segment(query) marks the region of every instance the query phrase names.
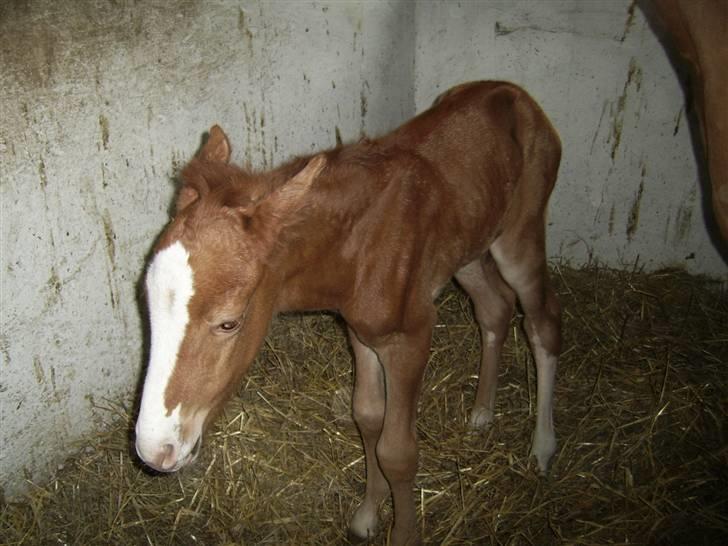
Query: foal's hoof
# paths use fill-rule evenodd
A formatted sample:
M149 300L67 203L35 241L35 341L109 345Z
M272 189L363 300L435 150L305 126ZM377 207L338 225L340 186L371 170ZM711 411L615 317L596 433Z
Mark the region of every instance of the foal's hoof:
M372 538L373 537L368 537L364 538L358 535L350 528L349 528L347 532L347 539L349 544L354 545L360 545L369 544Z
M380 523L377 512L373 513L362 506L355 513L350 522L348 532L348 539L352 544L367 543L375 537L379 530Z
M531 455L536 457L539 473L539 475L544 476L548 475L549 465L552 457L556 450L556 441L554 435L545 435L541 436L537 435L535 436L531 451Z
M353 545L361 545L370 544L375 539L376 533L368 533L367 536L362 536L356 531L349 527L347 534L347 538L349 543Z
M493 423L494 416L494 412L488 408L482 407L474 407L470 415L469 428L473 431L477 431L484 430Z

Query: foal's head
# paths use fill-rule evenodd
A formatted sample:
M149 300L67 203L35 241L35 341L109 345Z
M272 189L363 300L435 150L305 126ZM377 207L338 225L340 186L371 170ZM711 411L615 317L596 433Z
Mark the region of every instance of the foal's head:
M277 175L253 176L230 164L230 147L224 132L215 125L201 151L182 172L183 184L177 199L175 217L165 230L156 246L146 274L146 285L151 328L151 351L136 428L136 449L141 459L157 470L174 471L193 460L198 451L204 426L234 388L254 357L267 329L274 303L274 271L270 271L269 262L281 233L301 206L308 188L325 164L324 156L292 163Z

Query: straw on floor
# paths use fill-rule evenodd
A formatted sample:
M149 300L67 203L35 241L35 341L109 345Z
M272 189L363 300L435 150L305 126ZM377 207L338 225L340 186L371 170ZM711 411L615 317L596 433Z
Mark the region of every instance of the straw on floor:
M539 477L528 455L535 410L535 372L517 315L514 319L501 370L496 423L485 432L471 433L466 423L473 400L480 343L467 298L453 286L439 298L439 316L418 415L420 465L415 491L425 543L514 545L587 544L725 544L728 539L728 419L728 297L712 282L673 270L650 275L595 267L579 271L557 266L551 272L564 308L564 350L557 377L555 420L559 445L549 477ZM325 314L279 316L253 369L206 440L196 465L173 475L158 475L141 467L132 450L133 409L110 403L103 409L109 428L79 447L80 455L68 460L49 483L33 484L26 501L0 505L0 542L6 544L346 544L346 523L363 494L364 456L350 410L352 377L351 356L339 318ZM384 503L385 531L372 542L386 545L391 507Z

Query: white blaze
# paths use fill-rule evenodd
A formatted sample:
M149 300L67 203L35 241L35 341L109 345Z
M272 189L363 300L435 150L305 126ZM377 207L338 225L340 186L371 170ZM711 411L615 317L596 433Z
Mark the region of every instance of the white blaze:
M151 326L151 353L143 390L141 405L136 427L137 449L142 457L151 456L166 444L173 444L177 450L180 460L191 451L192 445L182 447L180 413L179 404L170 414L165 406L165 391L173 373L189 319L188 304L194 292L193 281L193 272L189 263L189 254L182 244L178 241L156 254L146 274L146 283Z

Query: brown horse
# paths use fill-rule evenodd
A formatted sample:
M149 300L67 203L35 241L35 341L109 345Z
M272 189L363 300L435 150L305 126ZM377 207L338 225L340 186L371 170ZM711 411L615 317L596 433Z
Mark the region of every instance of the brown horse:
M271 172L253 174L230 164L230 144L220 127L212 127L206 144L184 170L175 215L157 243L146 277L152 334L150 359L136 429L137 454L152 468L173 472L193 460L200 446L202 432L249 368L276 312L327 308L338 312L347 322L355 359L353 413L364 443L367 476L365 498L351 520L351 532L360 537L372 536L378 528L378 504L391 494L394 507L393 544L419 543L412 489L418 461L415 424L416 410L436 316L433 300L453 275L472 298L483 344L479 383L470 421L474 428L484 427L494 418L494 400L501 349L517 297L525 313L525 327L536 361L538 382L538 416L531 450L544 473L556 448L552 417L553 384L560 347L560 307L546 275L544 215L561 160L559 136L533 99L520 88L500 81L463 84L442 95L433 107L386 136L294 160Z
M716 222L725 241L728 242L728 68L728 0L652 0L642 3L648 14L653 14L658 23L667 33L668 39L677 52L688 64L691 70L690 85L698 117L711 185L711 200Z

